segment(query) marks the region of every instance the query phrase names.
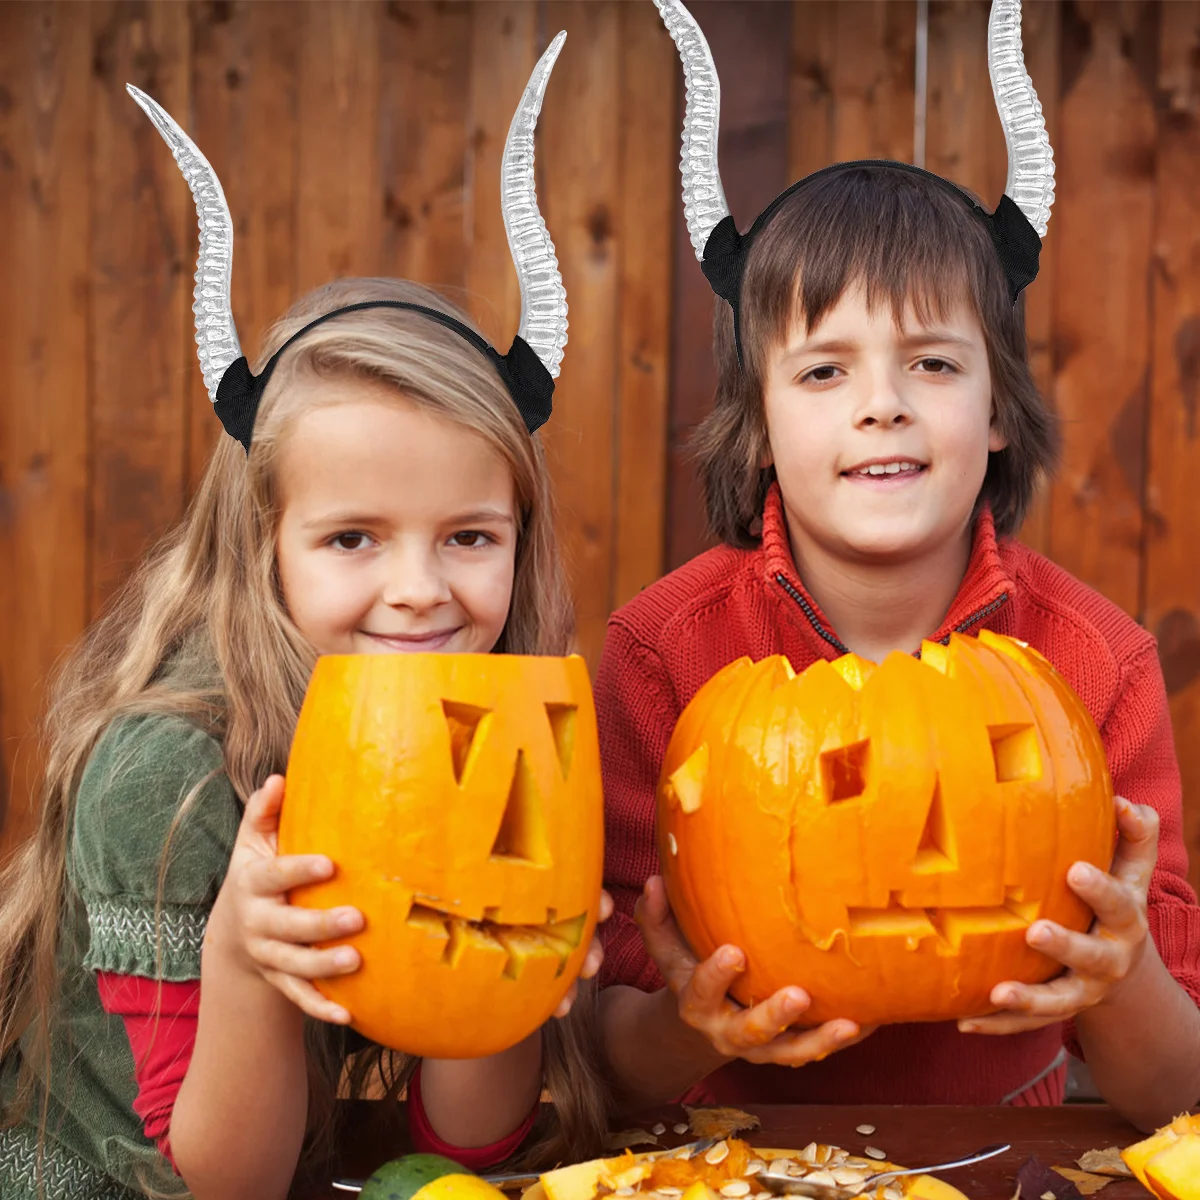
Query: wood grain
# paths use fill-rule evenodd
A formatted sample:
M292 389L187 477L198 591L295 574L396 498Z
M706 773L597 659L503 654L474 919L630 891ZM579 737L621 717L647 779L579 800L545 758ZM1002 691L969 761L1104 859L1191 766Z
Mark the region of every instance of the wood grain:
M1064 284L1055 296L1056 402L1069 431L1061 470L1051 492L1051 556L1135 616L1140 610L1140 570L1149 376L1149 273L1154 215L1156 132L1152 87L1139 68L1157 40L1158 9L1140 5L1076 4L1064 10L1063 50L1072 60L1061 103L1056 205L1057 266Z
M184 332L190 323L197 223L192 197L165 142L125 90L126 81L134 83L174 115L186 116L190 108L188 11L184 6L143 3L138 0L101 0L84 10L91 16L93 68L89 103L93 124L91 200L91 453L92 563L89 606L93 615L113 595L141 555L182 512L187 405L195 359Z
M1200 603L1195 548L1200 542L1200 505L1196 504L1195 483L1200 471L1200 125L1200 2L1188 0L1164 6L1159 45L1157 199L1152 302L1154 314L1146 518L1148 527L1145 585L1145 622L1159 640L1159 651L1170 700L1185 801L1185 837L1190 854L1192 885L1200 886L1200 770Z
M88 516L88 130L76 118L87 107L91 46L88 26L63 6L33 2L8 10L0 38L0 433L0 743L0 860L33 827L40 759L33 736L48 671L61 649L82 630L87 616Z

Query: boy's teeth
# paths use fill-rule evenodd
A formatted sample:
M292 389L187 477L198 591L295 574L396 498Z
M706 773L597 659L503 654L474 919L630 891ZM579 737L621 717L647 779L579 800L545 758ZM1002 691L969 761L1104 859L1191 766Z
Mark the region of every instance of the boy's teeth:
M894 474L903 471L915 470L919 469L918 464L906 462L894 462L886 464L873 464L860 470L856 473L873 475Z

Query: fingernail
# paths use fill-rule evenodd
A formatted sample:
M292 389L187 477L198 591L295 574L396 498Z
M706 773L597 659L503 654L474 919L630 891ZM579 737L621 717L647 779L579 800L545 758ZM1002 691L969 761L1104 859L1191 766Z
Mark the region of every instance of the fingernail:
M323 878L331 874L333 870L333 862L327 858L318 858L313 860L312 867L312 873L315 878Z
M787 1007L791 1010L800 1010L807 1007L808 1001L807 995L797 989L791 988L787 990L786 999Z
M350 908L338 910L335 921L336 929L348 932L357 930L361 922L361 916L355 909Z
M346 968L354 966L357 961L357 952L351 947L343 947L336 950L334 956L335 963L340 967Z
M743 966L742 957L739 951L729 948L721 952L720 964L727 969L741 970Z
M978 1022L973 1021L960 1021L959 1026L960 1032L969 1033L977 1032L979 1028Z
M1051 939L1051 934L1049 929L1045 926L1039 925L1035 925L1029 935L1028 940L1031 945L1038 946L1047 944Z
M1073 866L1069 873L1069 880L1072 884L1081 886L1091 882L1097 876L1094 868L1086 864L1078 863Z
M336 1023L348 1024L351 1020L350 1013L344 1008L337 1007L329 1011L330 1020Z

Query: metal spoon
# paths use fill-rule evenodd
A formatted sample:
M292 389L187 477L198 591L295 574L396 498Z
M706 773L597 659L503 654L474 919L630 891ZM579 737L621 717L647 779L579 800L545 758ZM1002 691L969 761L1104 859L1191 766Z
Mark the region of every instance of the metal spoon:
M785 1176L772 1176L762 1171L755 1177L755 1183L776 1194L808 1197L814 1200L850 1200L879 1185L907 1175L930 1174L976 1163L1010 1150L1010 1144L987 1146L966 1157L933 1166L889 1170L877 1173L854 1185L833 1185Z

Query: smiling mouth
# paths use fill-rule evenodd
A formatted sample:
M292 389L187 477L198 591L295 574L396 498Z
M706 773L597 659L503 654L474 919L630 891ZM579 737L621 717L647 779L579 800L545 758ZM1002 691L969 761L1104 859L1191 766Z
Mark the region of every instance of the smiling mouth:
M363 631L372 640L400 650L408 649L417 650L444 644L459 631L455 629L412 635L392 635Z
M841 472L843 478L883 479L900 477L911 478L924 472L927 468L926 464L907 460L896 460L898 461L872 463Z

